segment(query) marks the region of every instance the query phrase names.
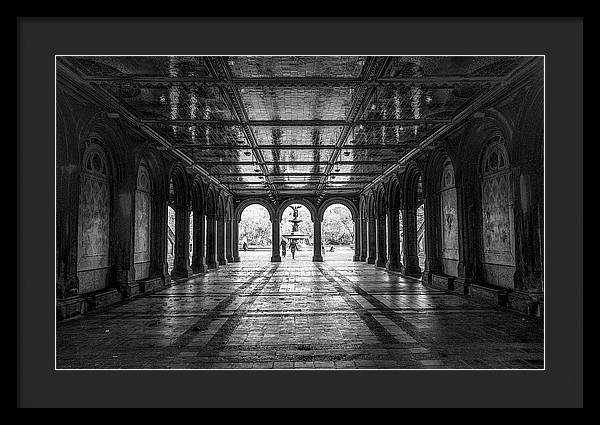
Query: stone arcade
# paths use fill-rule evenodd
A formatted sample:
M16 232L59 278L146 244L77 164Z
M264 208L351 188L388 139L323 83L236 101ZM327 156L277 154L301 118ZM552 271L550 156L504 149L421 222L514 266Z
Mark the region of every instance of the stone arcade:
M544 103L543 58L537 57L58 57L56 99L56 251L57 367L191 367L341 367L471 367L526 368L542 366L543 352L544 165L543 156ZM238 225L244 208L255 203L266 207L272 221L272 241L281 241L281 217L288 206L299 204L309 211L314 226L312 262L282 262L279 243L273 243L270 259L245 261L240 253ZM321 250L321 225L326 208L336 203L348 207L354 220L354 261L329 261Z

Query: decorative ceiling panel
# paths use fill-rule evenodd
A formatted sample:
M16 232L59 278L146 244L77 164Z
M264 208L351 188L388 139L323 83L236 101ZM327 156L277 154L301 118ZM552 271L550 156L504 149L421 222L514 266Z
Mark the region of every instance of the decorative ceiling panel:
M267 167L270 174L295 173L323 173L325 169L325 165L299 165L285 164L283 165L268 165Z
M362 119L369 120L389 120L394 119L398 120L405 119L409 120L428 119L451 119L460 108L483 92L485 88L476 85L442 89L432 88L422 88L417 85L408 86L390 85L378 86L373 97L363 112Z
M235 77L242 78L271 77L346 77L350 78L359 76L365 62L365 57L360 56L239 56L241 57L230 56L228 59L228 63Z
M296 150L285 149L275 150L269 150L261 149L265 161L317 161L315 162L327 161L334 149Z
M385 76L399 78L437 76L475 76L498 77L504 76L521 64L523 59L522 57L496 56L397 56L392 59Z
M138 118L154 120L204 120L234 120L234 116L230 111L225 101L217 87L204 85L174 85L170 87L163 86L151 87L143 87L139 84L114 82L110 83L103 82L99 85L108 90L118 99L137 112Z
M296 126L278 127L262 126L254 126L253 130L259 146L268 145L314 145L318 146L325 145L334 145L341 131L342 127L330 126L316 127Z
M178 144L195 145L229 145L233 148L238 148L242 150L250 146L247 142L244 134L240 126L190 126L186 127L182 126L168 126L152 124L152 127Z
M250 120L344 120L348 112L353 89L337 87L326 87L322 88L310 87L240 87L243 104Z
M209 76L209 72L204 63L204 58L200 56L82 56L71 58L86 76L129 76L133 75L142 76L192 77L205 77Z

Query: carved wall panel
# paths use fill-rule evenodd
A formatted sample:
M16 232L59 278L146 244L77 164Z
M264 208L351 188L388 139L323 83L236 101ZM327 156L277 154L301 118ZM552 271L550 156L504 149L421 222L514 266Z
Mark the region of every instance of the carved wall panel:
M80 194L78 224L79 222L78 243L78 256L77 269L80 282L80 292L87 292L104 288L106 284L106 278L107 270L110 265L110 250L109 246L110 230L110 177L108 164L101 148L95 144L91 144L84 156L84 160L80 180L81 187Z
M454 260L459 260L458 229L457 198L457 194L455 186L454 174L452 165L450 163L446 165L442 174L442 181L440 197L441 198L442 230L442 258Z
M149 277L149 273L151 257L150 258L151 210L151 192L150 179L146 167L142 164L138 169L137 185L135 197L135 220L134 259L136 275L136 279L143 279Z
M514 265L514 236L512 194L510 179L510 173L507 153L499 140L489 146L484 157L482 185L482 229L484 262L493 264Z

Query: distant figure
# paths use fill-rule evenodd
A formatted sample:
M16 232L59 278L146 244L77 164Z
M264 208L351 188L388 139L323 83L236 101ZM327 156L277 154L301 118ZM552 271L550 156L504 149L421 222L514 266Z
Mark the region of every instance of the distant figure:
M330 252L334 252L335 250L333 245L331 245L330 248L329 252L330 250Z
M295 254L297 247L296 241L294 240L293 239L290 243L290 250L292 254L292 258L294 259L295 258Z
M243 247L242 245L244 251L247 251L248 245L246 241L244 241L243 243Z
M281 243L281 248L282 256L285 257L286 255L286 249L287 243L284 238L283 240L282 238Z

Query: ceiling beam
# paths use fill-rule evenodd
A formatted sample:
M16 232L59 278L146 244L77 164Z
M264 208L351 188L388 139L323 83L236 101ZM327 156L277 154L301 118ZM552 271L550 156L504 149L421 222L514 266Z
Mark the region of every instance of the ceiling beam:
M317 177L324 176L324 173L309 173L293 172L288 173L282 173L278 174L270 173L269 175L272 177ZM339 172L334 175L343 176L370 176L377 175L380 173L358 172L353 173L345 172ZM251 176L256 176L257 173L236 173L235 175L236 177ZM212 173L213 176L232 176L231 173Z
M361 85L366 86L374 86L387 84L429 86L467 84L493 84L502 81L502 77L455 75L444 75L413 77L381 77L374 80L366 81L360 78L336 77L232 77L226 81L212 77L174 77L159 75L130 74L121 76L117 75L109 76L84 76L85 81L97 83L130 82L151 85L184 85L189 84L227 86L234 85L244 87L282 86L283 87L298 86L321 87L340 87ZM208 61L219 57L207 57Z
M350 161L336 161L333 165L378 165L391 164L396 162L396 160L386 160L382 161L374 160L355 160ZM330 162L326 161L264 161L263 165L330 165ZM242 166L249 166L256 165L251 162L231 161L208 161L196 161L197 164L205 164L213 166L217 166L226 165L231 166L235 165ZM272 175L268 171L267 175ZM259 176L259 173L255 174Z
M357 120L353 122L345 120L248 120L246 124L251 126L264 127L332 127L353 126L383 125L392 126L403 125L403 126L435 124L445 124L450 122L450 119L432 119L425 118L421 119L397 119L375 120L371 119ZM241 126L245 124L236 120L200 119L168 119L141 119L140 122L148 124L157 124L186 127L191 126Z
M248 145L235 145L231 144L215 145L196 145L183 143L173 144L174 148L185 150L213 150L218 149L241 150L249 151L253 148ZM259 145L255 148L257 149L269 151L274 150L328 150L335 149L336 145L299 145L289 144L287 145ZM344 146L341 150L367 150L404 149L418 146L418 143L405 143L401 144L380 144Z

